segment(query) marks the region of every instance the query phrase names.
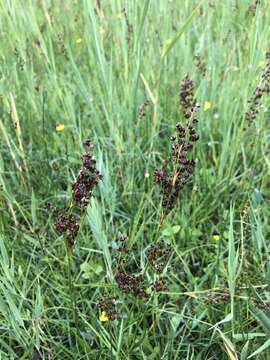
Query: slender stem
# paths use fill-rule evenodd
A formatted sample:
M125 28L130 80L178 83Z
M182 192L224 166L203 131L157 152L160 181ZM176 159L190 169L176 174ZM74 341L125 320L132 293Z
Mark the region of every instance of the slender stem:
M38 231L37 232L37 237L43 254L43 256L45 256L45 252L44 247L42 242Z
M67 241L66 243L66 247L68 262L68 275L69 289L70 295L71 309L73 313L73 319L75 324L77 335L78 336L79 335L78 316L77 308L76 303L76 296L73 278L72 275L72 267L71 269L72 261L72 254L68 246Z
M76 291L74 283L74 279L72 275L72 258L73 250L71 246L68 243L67 238L65 242L66 246L66 252L68 260L68 275L69 289L70 295L71 309L73 313L73 320L75 324L77 337L78 335L79 337L79 326L78 315L77 306ZM74 206L74 204L73 199L71 202L68 210L68 214L70 214L71 213ZM85 217L86 213L82 213L80 217L80 223L82 224L83 221Z
M166 216L164 212L162 211L160 218L160 220L158 226L158 230L157 234L159 235L161 229L163 225L164 220Z

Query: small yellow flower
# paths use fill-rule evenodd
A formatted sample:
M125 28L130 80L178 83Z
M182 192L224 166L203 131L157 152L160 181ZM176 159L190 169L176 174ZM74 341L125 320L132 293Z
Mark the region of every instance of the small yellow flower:
M118 13L116 17L119 21L120 20L122 16L122 13Z
M81 38L77 38L76 41L77 44L79 44L84 40Z
M204 106L204 111L208 111L211 107L211 103L209 101L205 101Z
M105 311L102 311L102 312L99 318L100 321L103 322L109 321L109 318Z
M258 66L261 68L263 68L264 64L264 62L262 59L260 62L259 60Z
M220 240L220 235L216 235L218 234L214 235L213 236L213 240L218 241Z
M60 132L64 131L65 127L65 125L63 124L58 124L56 127L56 131L59 132Z

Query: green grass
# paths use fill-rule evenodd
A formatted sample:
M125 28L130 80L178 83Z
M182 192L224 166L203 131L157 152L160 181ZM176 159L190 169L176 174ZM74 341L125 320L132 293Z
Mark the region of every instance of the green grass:
M254 123L246 130L245 114L249 99L262 71L259 64L270 45L269 5L267 0L262 0L255 13L248 12L248 7L256 1L247 0L207 1L175 0L101 1L100 11L95 0L69 1L14 1L1 1L0 8L0 137L0 359L148 359L204 359L255 359L266 360L270 358L270 303L269 212L269 145L270 127L269 98L264 97L262 110ZM174 210L164 223L165 235L174 250L166 273L170 290L142 302L122 295L113 282L111 265L113 253L111 245L119 233L127 233L138 263L145 268L145 252L157 235L160 198L158 188L153 186L153 172L170 152L170 137L174 132L174 126L181 118L179 108L179 84L186 72L195 80L197 99L202 103L210 100L211 108L207 111L200 110L198 127L200 138L193 150L197 165L191 184L185 188ZM79 167L83 139L89 137L94 141L97 165L104 177L91 204L74 248L72 268L76 292L79 330L76 334L70 300L64 241L53 231L53 221L43 208L46 200L61 205L69 200L72 183ZM103 292L119 297L117 308L121 316L117 321L99 322L98 298ZM206 73L203 78L196 65L195 55L199 55L206 64ZM146 98L150 101L144 118L139 119L138 110ZM57 133L54 127L65 123L65 131ZM209 296L217 297L225 293L225 298L215 303ZM220 235L220 241L212 240L215 233ZM177 225L179 231L173 233L170 228ZM105 284L105 275L111 280Z

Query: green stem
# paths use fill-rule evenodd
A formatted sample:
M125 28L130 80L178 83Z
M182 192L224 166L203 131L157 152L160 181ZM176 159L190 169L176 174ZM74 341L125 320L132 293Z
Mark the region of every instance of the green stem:
M73 313L73 319L75 324L77 336L79 336L78 316L77 308L76 303L76 296L73 278L72 275L71 263L72 261L72 254L69 248L67 242L66 245L67 254L68 262L68 275L69 289L70 295L71 309Z

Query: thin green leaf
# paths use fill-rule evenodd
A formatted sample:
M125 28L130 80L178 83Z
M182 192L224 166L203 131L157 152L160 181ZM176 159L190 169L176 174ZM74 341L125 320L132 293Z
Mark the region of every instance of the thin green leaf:
M162 59L164 59L172 49L175 45L181 36L186 30L194 17L198 9L202 2L202 1L197 4L188 18L185 23L181 26L176 35L169 44L165 48L162 54Z

